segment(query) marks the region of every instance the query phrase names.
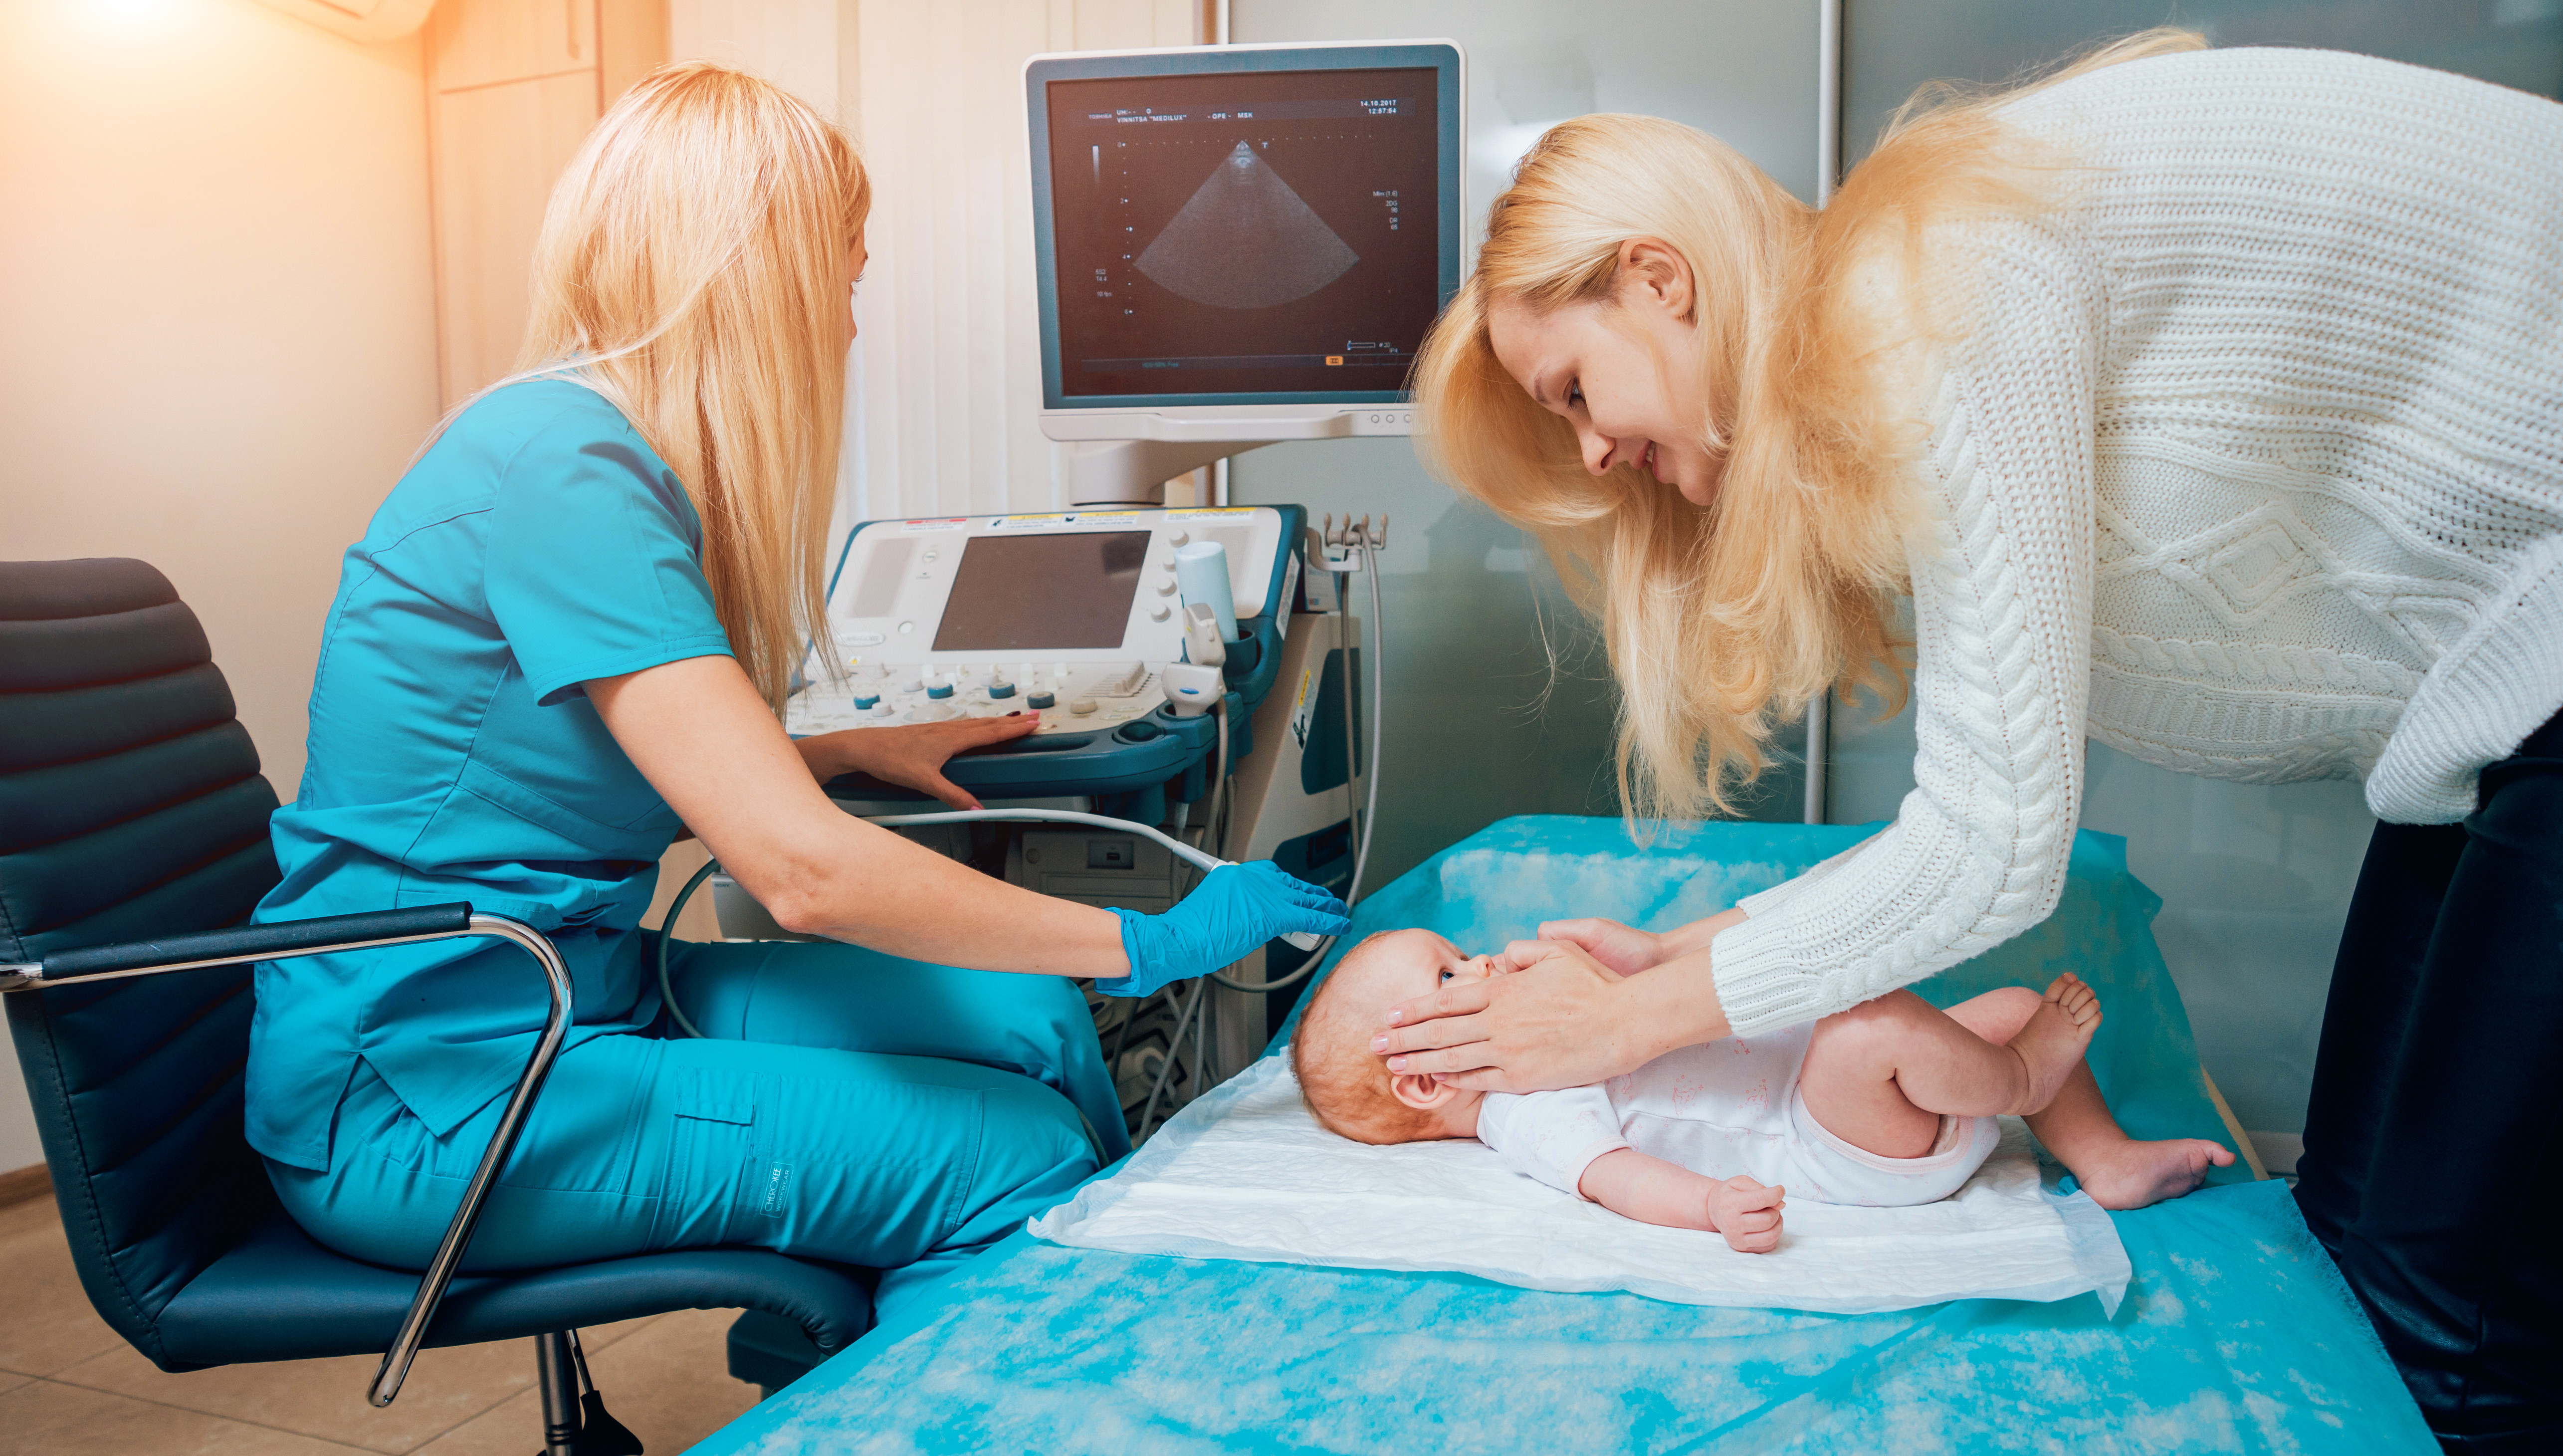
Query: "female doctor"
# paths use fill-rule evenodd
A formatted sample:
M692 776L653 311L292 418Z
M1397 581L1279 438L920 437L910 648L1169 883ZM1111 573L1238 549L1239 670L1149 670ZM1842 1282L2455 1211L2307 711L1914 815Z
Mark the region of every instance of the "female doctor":
M2308 1115L2299 1202L2372 1315L2435 1429L2476 1449L2562 1449L2563 1259L2530 1187L2555 1160L2563 1070L2563 106L2488 85L2350 55L2258 49L2208 53L2177 31L2136 38L2025 92L1947 106L1898 125L1817 216L1713 138L1649 118L1595 115L1551 129L1492 208L1477 268L1424 351L1418 389L1440 471L1585 569L1623 697L1619 770L1633 812L1697 813L1758 767L1770 728L1839 684L1900 686L1891 594L1912 593L1917 786L1881 835L1736 910L1660 936L1597 920L1555 922L1509 954L1521 970L1396 1006L1374 1044L1393 1068L1509 1092L1598 1083L1677 1046L1806 1023L1973 956L2045 919L2058 903L2079 811L2085 734L2154 764L2253 782L2358 776L2379 819L2335 970Z
M787 737L776 718L809 632L826 633L820 573L870 185L838 129L776 87L712 66L662 71L611 108L556 188L540 236L523 372L477 398L424 451L347 554L310 701L309 769L272 831L284 878L258 914L276 920L458 900L523 919L555 938L575 981L575 1025L472 1244L467 1267L523 1269L681 1246L746 1243L880 1270L887 1311L1128 1148L1077 976L1125 996L1224 965L1274 936L1345 929L1340 903L1265 864L1220 869L1162 917L1090 908L1014 889L840 811L819 784L856 769L969 806L939 770L950 753L1032 731L1034 717ZM322 1243L377 1264L423 1266L534 1043L545 1000L521 950L443 942L262 965L247 1091L248 1131L290 1212ZM664 849L690 829L786 928L852 943L674 944L670 984L702 1040L678 1031L653 971L658 936L638 930Z

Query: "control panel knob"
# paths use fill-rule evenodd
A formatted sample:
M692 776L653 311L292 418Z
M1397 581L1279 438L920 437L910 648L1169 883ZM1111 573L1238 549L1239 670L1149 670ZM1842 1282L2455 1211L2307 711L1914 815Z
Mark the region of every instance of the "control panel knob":
M857 695L853 701L853 705L857 711L868 712L878 707L881 701L878 693Z
M1000 679L990 683L987 689L990 700L1003 700L1013 698L1017 692L1017 687L1013 682Z
M884 702L872 711L879 717L885 719L894 719L898 714L899 710L894 704Z
M1175 528L1167 531L1166 538L1169 544L1179 547L1188 543L1190 538L1187 531L1180 528Z
M1097 710L1096 701L1090 698L1082 698L1071 701L1070 712L1075 715L1087 716L1094 714Z
M1151 605L1148 614L1150 621L1163 623L1171 618L1171 608L1163 602Z
M911 676L902 682L901 691L909 693L916 693L922 691L924 685L921 677Z
M1055 708L1056 698L1053 693L1046 691L1036 691L1026 696L1026 706L1034 710L1045 710Z
M924 696L930 700L948 700L954 696L955 690L953 683L947 678L936 682L924 689Z
M1174 577L1170 576L1159 582L1155 589L1159 596L1173 595L1178 588L1178 582Z

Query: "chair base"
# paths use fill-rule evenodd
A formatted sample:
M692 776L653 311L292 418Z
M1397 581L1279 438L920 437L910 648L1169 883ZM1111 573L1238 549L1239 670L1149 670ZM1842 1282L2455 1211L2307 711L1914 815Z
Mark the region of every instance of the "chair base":
M758 1386L761 1398L768 1398L824 1362L834 1352L822 1352L811 1342L798 1323L753 1308L742 1313L730 1328L726 1339L727 1368L733 1378Z
M608 1412L586 1368L574 1330L535 1336L537 1371L544 1417L545 1444L538 1456L645 1456L642 1442Z

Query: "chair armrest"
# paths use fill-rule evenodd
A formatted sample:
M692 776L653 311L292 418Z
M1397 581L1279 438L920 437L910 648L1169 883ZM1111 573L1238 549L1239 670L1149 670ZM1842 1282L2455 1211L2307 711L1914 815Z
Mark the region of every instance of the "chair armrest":
M415 909L340 916L199 933L57 952L39 962L0 964L0 992L35 990L83 977L113 979L257 960L279 959L436 939L486 937L510 941L534 959L546 983L549 1004L544 1027L390 1348L368 1388L368 1400L377 1407L391 1403L403 1382L475 1231L483 1208L563 1044L573 1017L573 984L556 946L533 927L507 917L474 913L469 903L456 903Z
M342 948L366 948L408 940L457 936L468 933L473 912L468 902L418 908L354 914L249 926L58 951L39 961L41 978L48 983L92 975L168 970L267 958L307 955Z

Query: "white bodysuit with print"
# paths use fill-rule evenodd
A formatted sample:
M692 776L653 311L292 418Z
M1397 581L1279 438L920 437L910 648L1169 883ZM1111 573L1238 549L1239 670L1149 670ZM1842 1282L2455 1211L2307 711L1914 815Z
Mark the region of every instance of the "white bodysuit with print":
M1805 1024L1749 1039L1733 1038L1682 1048L1604 1084L1528 1095L1488 1094L1481 1104L1478 1136L1515 1170L1576 1196L1586 1166L1604 1153L1626 1146L1719 1180L1741 1173L1810 1201L1876 1206L1903 1206L1934 1201L1957 1190L1991 1152L2000 1135L1994 1118L1944 1118L1933 1148L1919 1158L1889 1158L1861 1149L1816 1124L1799 1094L1799 1079L1813 1026Z

